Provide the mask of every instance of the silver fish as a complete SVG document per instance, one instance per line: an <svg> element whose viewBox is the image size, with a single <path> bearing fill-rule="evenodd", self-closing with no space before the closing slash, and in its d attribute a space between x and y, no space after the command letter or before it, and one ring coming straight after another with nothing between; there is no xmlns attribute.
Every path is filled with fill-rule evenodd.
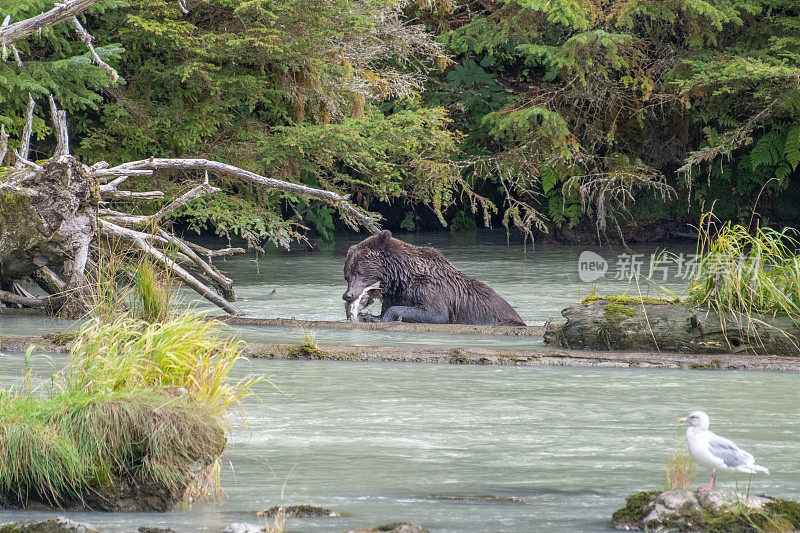
<svg viewBox="0 0 800 533"><path fill-rule="evenodd" d="M366 298L369 292L373 290L380 289L380 282L377 282L365 288L360 294L350 305L348 311L348 317L351 321L356 322L360 322L359 313L361 309L362 305L362 301Z"/></svg>

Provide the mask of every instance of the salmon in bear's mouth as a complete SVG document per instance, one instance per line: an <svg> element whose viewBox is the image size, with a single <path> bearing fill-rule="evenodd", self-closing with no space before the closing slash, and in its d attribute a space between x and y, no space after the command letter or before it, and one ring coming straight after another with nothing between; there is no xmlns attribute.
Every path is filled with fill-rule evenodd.
<svg viewBox="0 0 800 533"><path fill-rule="evenodd" d="M354 322L360 322L359 314L362 308L368 307L372 302L375 295L369 295L370 291L374 291L378 292L380 289L380 282L376 282L363 290L356 299L351 302L346 308L347 312L347 318Z"/></svg>

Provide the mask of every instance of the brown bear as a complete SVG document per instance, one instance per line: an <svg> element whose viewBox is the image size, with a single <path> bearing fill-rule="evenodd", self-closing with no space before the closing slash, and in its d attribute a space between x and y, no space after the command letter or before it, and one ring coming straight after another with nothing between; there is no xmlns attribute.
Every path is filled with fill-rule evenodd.
<svg viewBox="0 0 800 533"><path fill-rule="evenodd" d="M349 248L344 268L344 276L348 284L347 291L342 295L347 307L360 296L364 290L378 282L381 289L370 291L368 297L379 291L382 302L381 316L366 315L365 320L385 322L398 321L424 323L450 323L484 325L505 325L524 326L525 324L511 305L485 284L466 275L454 267L438 250L428 247L417 247L394 238L387 229Z"/></svg>

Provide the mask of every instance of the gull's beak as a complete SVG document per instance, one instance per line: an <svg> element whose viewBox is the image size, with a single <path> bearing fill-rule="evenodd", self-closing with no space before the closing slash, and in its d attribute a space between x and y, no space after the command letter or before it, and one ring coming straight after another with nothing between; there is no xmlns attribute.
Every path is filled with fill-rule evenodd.
<svg viewBox="0 0 800 533"><path fill-rule="evenodd" d="M685 423L687 419L687 418L683 417L685 418L681 418L677 421L680 423Z"/></svg>

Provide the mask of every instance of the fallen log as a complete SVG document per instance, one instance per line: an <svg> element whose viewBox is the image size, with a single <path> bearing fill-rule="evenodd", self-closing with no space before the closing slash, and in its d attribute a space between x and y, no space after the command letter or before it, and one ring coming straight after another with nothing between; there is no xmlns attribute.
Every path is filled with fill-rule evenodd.
<svg viewBox="0 0 800 533"><path fill-rule="evenodd" d="M448 364L455 365L487 365L553 367L649 368L658 369L761 371L800 372L800 358L739 354L724 355L635 352L584 351L549 348L517 350L464 347L373 346L334 345L321 345L313 347L284 344L249 343L242 346L242 355L255 359L294 360L317 360L343 362ZM24 355L27 348L33 344L37 346L37 352L51 354L68 353L75 336L67 333L47 334L43 337L0 337L0 353Z"/></svg>
<svg viewBox="0 0 800 533"><path fill-rule="evenodd" d="M689 353L747 353L796 356L800 355L800 326L789 317L758 315L745 316L730 314L720 315L713 310L693 307L687 304L675 301L624 296L608 296L600 298L591 298L563 310L562 314L567 320L566 324L549 323L544 335L545 342L550 345L568 348L633 351L643 350L670 351Z"/></svg>

